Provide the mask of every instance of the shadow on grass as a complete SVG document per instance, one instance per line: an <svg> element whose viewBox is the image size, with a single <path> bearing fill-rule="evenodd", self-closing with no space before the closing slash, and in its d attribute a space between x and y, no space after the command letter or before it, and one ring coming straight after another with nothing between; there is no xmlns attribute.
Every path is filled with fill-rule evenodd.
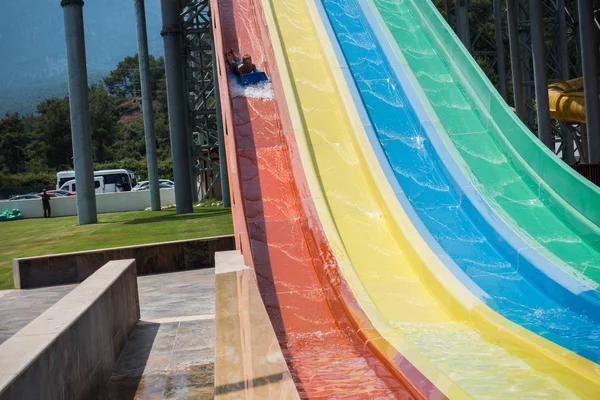
<svg viewBox="0 0 600 400"><path fill-rule="evenodd" d="M201 212L197 212L186 214L170 214L152 217L148 218L138 219L122 222L124 224L133 224L131 225L174 220L180 221L187 220L192 220L201 219L224 215L229 215L232 211L228 209L208 210L204 210Z"/></svg>

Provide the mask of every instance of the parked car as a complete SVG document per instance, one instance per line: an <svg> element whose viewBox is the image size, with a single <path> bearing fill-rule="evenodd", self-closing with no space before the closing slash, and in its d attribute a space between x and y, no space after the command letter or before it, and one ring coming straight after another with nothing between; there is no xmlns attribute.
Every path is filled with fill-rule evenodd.
<svg viewBox="0 0 600 400"><path fill-rule="evenodd" d="M51 198L58 197L74 196L77 194L64 190L47 190L46 192ZM40 192L36 194L39 196L43 196L43 192Z"/></svg>
<svg viewBox="0 0 600 400"><path fill-rule="evenodd" d="M159 182L159 189L173 189L174 187L174 186L168 183L164 182ZM146 185L140 188L136 190L138 191L142 191L149 190L149 185Z"/></svg>
<svg viewBox="0 0 600 400"><path fill-rule="evenodd" d="M40 196L36 194L27 194L23 195L19 195L11 197L9 200L17 200L34 199L41 199L41 196Z"/></svg>
<svg viewBox="0 0 600 400"><path fill-rule="evenodd" d="M159 189L166 189L173 188L174 186L174 182L170 180L163 179L159 179ZM140 181L137 186L132 189L132 191L150 190L149 189L149 181Z"/></svg>
<svg viewBox="0 0 600 400"><path fill-rule="evenodd" d="M67 191L65 190L47 190L47 194L51 195L51 198L54 194L54 197L61 197L76 196L76 193ZM41 194L42 193L38 194L41 195Z"/></svg>
<svg viewBox="0 0 600 400"><path fill-rule="evenodd" d="M149 182L150 181L139 181L132 189L132 191L136 191L140 190L141 187L148 186Z"/></svg>

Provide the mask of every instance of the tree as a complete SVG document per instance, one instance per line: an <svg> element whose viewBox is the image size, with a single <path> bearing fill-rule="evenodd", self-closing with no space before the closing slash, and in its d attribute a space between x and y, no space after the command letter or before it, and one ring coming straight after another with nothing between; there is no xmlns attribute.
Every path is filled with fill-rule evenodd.
<svg viewBox="0 0 600 400"><path fill-rule="evenodd" d="M171 155L170 136L168 117L168 113L165 104L164 106L158 102L155 102L153 109L154 109L155 125L155 135L157 142L157 154L159 159L163 160L170 159Z"/></svg>
<svg viewBox="0 0 600 400"><path fill-rule="evenodd" d="M122 60L104 81L109 93L118 97L130 97L141 96L141 90L138 55L133 56L129 56ZM166 82L163 57L156 58L151 55L149 57L149 65L151 86L150 89L153 95L153 99L157 99L157 90L166 99Z"/></svg>
<svg viewBox="0 0 600 400"><path fill-rule="evenodd" d="M138 60L137 55L128 57L121 61L105 82L92 85L89 89L89 107L94 160L97 165L119 164L136 166L138 161L145 165L145 144L139 81ZM9 114L0 119L0 174L5 173L9 175L28 173L32 175L52 174L58 170L73 168L69 102L68 97L60 98L46 98L37 105L37 115L31 114L24 116ZM159 159L169 165L171 156L169 134L164 58L149 56L151 88L152 92L158 155Z"/></svg>
<svg viewBox="0 0 600 400"><path fill-rule="evenodd" d="M110 94L120 97L134 96L140 92L139 75L139 67L137 54L134 56L128 56L123 61L119 62L116 69L110 72L110 75L103 80Z"/></svg>
<svg viewBox="0 0 600 400"><path fill-rule="evenodd" d="M118 127L118 116L116 104L114 97L110 96L104 87L100 84L94 84L90 89L89 95L91 127L95 159L96 162L105 162L107 159L105 149L113 145L116 135Z"/></svg>
<svg viewBox="0 0 600 400"><path fill-rule="evenodd" d="M5 171L11 174L26 171L26 161L25 148L27 143L27 139L23 122L18 113L6 114L5 118L0 120L0 149L3 149L0 153L0 171Z"/></svg>
<svg viewBox="0 0 600 400"><path fill-rule="evenodd" d="M42 145L38 156L46 158L46 165L53 170L58 170L72 167L72 149L70 120L69 101L67 96L63 98L50 98L43 101L38 105L37 110L40 115L37 120L36 135Z"/></svg>

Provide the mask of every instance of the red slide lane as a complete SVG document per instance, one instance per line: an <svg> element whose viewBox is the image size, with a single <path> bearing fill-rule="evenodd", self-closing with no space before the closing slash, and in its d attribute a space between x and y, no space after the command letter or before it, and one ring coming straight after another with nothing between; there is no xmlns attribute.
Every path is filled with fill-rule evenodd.
<svg viewBox="0 0 600 400"><path fill-rule="evenodd" d="M373 329L338 272L338 267L320 227L303 173L281 86L260 3L253 0L211 0L216 55L222 56L217 61L221 103L226 141L236 243L243 253L246 263L254 267L260 292L299 392L302 398L444 398L442 394ZM244 97L230 98L227 72L222 50L231 48L238 53L251 53L255 64L272 78L277 100L262 100Z"/></svg>

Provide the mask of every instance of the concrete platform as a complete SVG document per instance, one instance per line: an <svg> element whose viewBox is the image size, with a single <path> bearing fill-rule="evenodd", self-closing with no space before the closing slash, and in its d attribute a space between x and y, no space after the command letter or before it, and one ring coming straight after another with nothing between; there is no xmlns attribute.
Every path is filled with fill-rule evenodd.
<svg viewBox="0 0 600 400"><path fill-rule="evenodd" d="M140 316L136 266L134 258L109 262L27 325L5 341L0 347L0 400L37 399L94 399L105 387L119 358L139 320Z"/></svg>
<svg viewBox="0 0 600 400"><path fill-rule="evenodd" d="M215 283L214 268L138 277L141 319L121 355L108 385L108 399L208 399L213 398L215 330L214 325L215 301ZM0 344L45 311L78 285L74 284L39 289L0 291Z"/></svg>
<svg viewBox="0 0 600 400"><path fill-rule="evenodd" d="M214 327L215 293L215 283L214 269L190 271L139 277L138 282L140 300L141 320L122 353L108 385L108 398L125 400L134 399L213 399L215 331Z"/></svg>

